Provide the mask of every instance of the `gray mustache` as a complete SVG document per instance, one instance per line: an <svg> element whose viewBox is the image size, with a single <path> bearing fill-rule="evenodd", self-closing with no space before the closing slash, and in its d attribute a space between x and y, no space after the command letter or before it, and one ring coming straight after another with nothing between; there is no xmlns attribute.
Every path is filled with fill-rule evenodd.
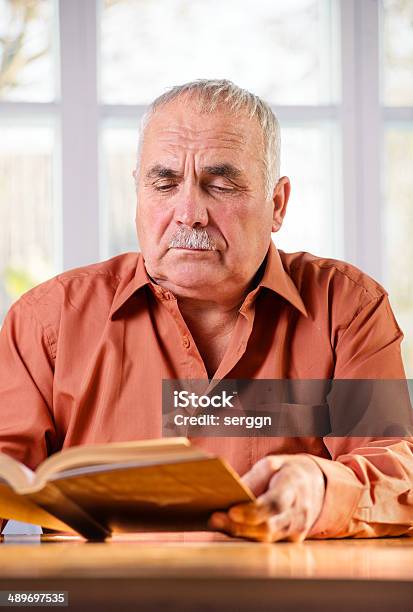
<svg viewBox="0 0 413 612"><path fill-rule="evenodd" d="M204 228L200 229L179 227L177 231L173 235L169 244L169 248L183 248L207 250L216 250L215 244L207 232Z"/></svg>

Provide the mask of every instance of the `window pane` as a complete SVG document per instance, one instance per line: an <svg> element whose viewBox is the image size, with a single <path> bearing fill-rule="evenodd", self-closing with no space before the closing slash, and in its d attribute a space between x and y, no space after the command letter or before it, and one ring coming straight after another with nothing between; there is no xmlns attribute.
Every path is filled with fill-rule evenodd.
<svg viewBox="0 0 413 612"><path fill-rule="evenodd" d="M0 127L1 136L0 141L0 320L4 317L6 311L11 303L32 286L53 275L55 271L54 258L54 219L52 201L52 171L53 129L32 127Z"/></svg>
<svg viewBox="0 0 413 612"><path fill-rule="evenodd" d="M383 75L384 95L384 101L385 105L404 106L413 105L413 0L383 0L383 37L384 71Z"/></svg>
<svg viewBox="0 0 413 612"><path fill-rule="evenodd" d="M136 251L138 246L135 228L135 187L132 172L136 164L136 157L138 129L111 127L106 127L103 132L103 161L102 176L103 222L103 244L102 255L105 259L125 251Z"/></svg>
<svg viewBox="0 0 413 612"><path fill-rule="evenodd" d="M261 0L257 3L252 0L177 0L162 2L155 0L105 0L102 18L102 97L106 103L128 103L147 104L167 87L200 78L228 78L276 104L314 104L330 101L333 84L329 75L337 74L331 40L336 39L332 31L334 2L326 0Z"/></svg>
<svg viewBox="0 0 413 612"><path fill-rule="evenodd" d="M51 101L54 97L54 70L52 49L53 45L53 26L54 4L53 0L0 0L0 99L7 100L30 101Z"/></svg>
<svg viewBox="0 0 413 612"><path fill-rule="evenodd" d="M282 128L281 167L281 175L287 175L290 179L292 188L286 216L281 230L272 236L277 247L287 251L309 251L316 255L339 258L343 258L342 237L339 233L341 214L339 194L341 189L338 170L338 141L335 127L327 123L310 126L289 126Z"/></svg>
<svg viewBox="0 0 413 612"><path fill-rule="evenodd" d="M403 128L389 128L386 133L385 143L386 161L386 194L383 221L383 227L385 231L385 261L387 265L386 287L399 324L406 335L402 344L408 377L413 378L413 243L412 239L413 231L413 125Z"/></svg>
<svg viewBox="0 0 413 612"><path fill-rule="evenodd" d="M336 236L335 229L338 225L339 212L333 202L338 202L332 187L339 190L338 182L333 178L335 174L334 163L334 139L335 131L329 124L310 127L297 126L283 128L282 133L282 173L288 175L292 184L292 191L287 214L283 227L280 232L272 235L277 246L287 251L307 250L317 255L342 257L341 242ZM136 205L133 179L131 173L136 163L137 129L106 128L103 135L104 160L102 194L104 198L104 221L105 233L103 257L109 257L124 251L137 249L137 241L134 222ZM326 177L332 177L329 181Z"/></svg>

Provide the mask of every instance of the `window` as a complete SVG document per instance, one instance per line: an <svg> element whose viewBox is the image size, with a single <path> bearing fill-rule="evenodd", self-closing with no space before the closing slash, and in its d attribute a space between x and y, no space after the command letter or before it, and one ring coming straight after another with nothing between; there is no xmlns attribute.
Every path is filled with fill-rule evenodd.
<svg viewBox="0 0 413 612"><path fill-rule="evenodd" d="M383 0L382 9L382 46L383 68L382 97L386 106L413 106L413 99L412 75L413 71L413 38L412 34L413 20L413 6L410 0Z"/></svg>
<svg viewBox="0 0 413 612"><path fill-rule="evenodd" d="M101 98L107 104L147 104L167 86L199 78L229 78L241 86L258 92L270 102L278 104L312 105L330 102L332 97L331 39L329 27L333 2L322 0L291 0L287 3L264 0L254 3L248 0L170 0L165 3L130 0L105 0L101 20Z"/></svg>
<svg viewBox="0 0 413 612"><path fill-rule="evenodd" d="M0 200L6 204L2 208L0 230L0 259L2 263L0 291L2 311L0 315L4 315L9 301L18 298L20 294L32 286L53 275L55 269L54 216L52 193L52 178L54 143L54 133L52 127L24 126L20 125L2 127L2 137L0 141Z"/></svg>
<svg viewBox="0 0 413 612"><path fill-rule="evenodd" d="M383 103L383 130L382 183L383 195L382 222L382 236L385 263L383 271L384 284L389 292L391 303L396 313L400 325L405 334L405 339L402 345L406 367L411 378L413 376L413 274L411 262L413 261L412 237L413 233L413 38L412 34L413 20L413 4L408 0L383 0L381 18L383 66L381 77L381 95Z"/></svg>
<svg viewBox="0 0 413 612"><path fill-rule="evenodd" d="M405 125L401 122L386 125L385 137L384 164L386 170L384 220L385 235L386 287L388 289L392 305L396 312L401 327L405 334L404 347L405 362L409 365L413 363L413 276L412 272L413 252L413 245L412 241L413 229L413 123Z"/></svg>
<svg viewBox="0 0 413 612"><path fill-rule="evenodd" d="M115 130L102 125L105 156L103 218L105 235L103 257L119 252L120 245L131 249L136 242L133 223L135 204L130 172L132 155L136 152L138 119L148 103L168 86L199 78L228 78L262 96L286 115L282 125L283 155L283 172L290 176L293 185L286 225L276 237L277 245L284 249L307 250L326 255L343 256L339 227L339 191L331 179L337 176L339 149L336 120L331 121L331 114L337 114L338 43L332 37L337 28L337 3L329 0L296 0L286 3L269 0L254 3L249 0L215 0L207 3L202 0L171 0L166 4L128 0L104 0L101 18L101 99L105 106L105 117L123 121L123 128ZM308 159L318 159L320 163L310 168ZM134 116L130 114L131 105L135 109Z"/></svg>
<svg viewBox="0 0 413 612"><path fill-rule="evenodd" d="M56 43L54 35L55 19L55 4L49 0L23 2L0 0L0 320L4 317L8 307L22 292L57 272L57 190L55 186L56 139L56 116L52 105L57 85L54 73L56 54Z"/></svg>
<svg viewBox="0 0 413 612"><path fill-rule="evenodd" d="M51 102L55 97L56 81L54 77L55 65L55 41L53 36L55 20L55 4L50 0L24 1L0 0L0 59L1 63L0 82L0 100Z"/></svg>
<svg viewBox="0 0 413 612"><path fill-rule="evenodd" d="M409 257L412 228L413 67L412 8L411 0L210 0L144 0L0 0L0 318L20 292L61 270L82 265L136 248L134 183L131 174L135 161L139 121L149 101L169 86L192 78L227 77L263 96L273 105L282 126L282 172L292 180L292 194L284 227L273 239L284 250L304 250L353 262L385 285L405 336L404 347L407 372L413 376L412 279Z"/></svg>

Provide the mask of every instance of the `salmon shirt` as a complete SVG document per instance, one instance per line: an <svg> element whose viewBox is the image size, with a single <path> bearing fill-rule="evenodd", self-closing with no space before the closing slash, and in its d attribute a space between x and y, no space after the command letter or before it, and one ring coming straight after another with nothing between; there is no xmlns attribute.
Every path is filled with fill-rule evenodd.
<svg viewBox="0 0 413 612"><path fill-rule="evenodd" d="M9 309L0 334L0 450L34 469L53 452L77 445L157 438L162 437L162 381L169 379L209 379L202 357L179 310L176 296L153 281L147 273L142 253L124 253L106 261L65 272L28 291ZM406 379L399 347L403 336L392 312L386 291L376 282L349 263L318 257L305 252L284 253L271 242L257 285L244 298L224 357L213 377L219 379ZM326 490L322 511L309 533L310 538L367 537L413 535L413 439L409 437L365 438L357 437L249 437L190 437L192 444L225 458L240 475L265 455L304 453L315 461L325 476Z"/></svg>

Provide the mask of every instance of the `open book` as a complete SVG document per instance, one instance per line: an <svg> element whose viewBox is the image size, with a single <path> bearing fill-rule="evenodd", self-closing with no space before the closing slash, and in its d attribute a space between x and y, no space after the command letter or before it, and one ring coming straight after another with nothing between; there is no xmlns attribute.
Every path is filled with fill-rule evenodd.
<svg viewBox="0 0 413 612"><path fill-rule="evenodd" d="M123 442L80 446L66 449L49 457L34 471L5 454L0 453L0 517L23 521L66 532L74 531L89 539L104 539L117 532L147 531L182 531L207 529L207 519L214 510L225 510L235 504L253 500L254 496L242 483L238 475L225 461L192 446L186 438L167 438L156 440Z"/></svg>

